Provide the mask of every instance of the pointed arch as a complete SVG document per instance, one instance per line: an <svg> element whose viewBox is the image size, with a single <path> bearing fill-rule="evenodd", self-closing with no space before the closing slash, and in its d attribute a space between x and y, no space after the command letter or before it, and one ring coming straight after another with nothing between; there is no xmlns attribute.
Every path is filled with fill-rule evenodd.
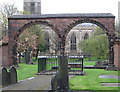
<svg viewBox="0 0 120 92"><path fill-rule="evenodd" d="M50 44L49 40L50 36L49 38L49 33L47 32L45 32L44 37L45 35L46 46L46 50L49 50L49 42Z"/></svg>
<svg viewBox="0 0 120 92"><path fill-rule="evenodd" d="M86 40L90 37L89 36L87 32L84 36L84 40Z"/></svg>
<svg viewBox="0 0 120 92"><path fill-rule="evenodd" d="M71 38L71 50L76 50L76 37L75 33L72 33Z"/></svg>

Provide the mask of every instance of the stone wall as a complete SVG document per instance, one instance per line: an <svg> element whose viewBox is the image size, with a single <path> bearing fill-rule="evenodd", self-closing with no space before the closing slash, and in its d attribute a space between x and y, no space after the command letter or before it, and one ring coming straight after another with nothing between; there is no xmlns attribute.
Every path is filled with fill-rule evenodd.
<svg viewBox="0 0 120 92"><path fill-rule="evenodd" d="M120 71L120 44L115 44L114 47L114 63L115 67L118 67Z"/></svg>

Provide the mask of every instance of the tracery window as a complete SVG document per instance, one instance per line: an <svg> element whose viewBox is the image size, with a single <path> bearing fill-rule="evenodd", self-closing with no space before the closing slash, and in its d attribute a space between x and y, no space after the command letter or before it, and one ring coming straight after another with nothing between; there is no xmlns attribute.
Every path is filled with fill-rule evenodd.
<svg viewBox="0 0 120 92"><path fill-rule="evenodd" d="M87 40L89 36L87 33L84 35L84 40Z"/></svg>
<svg viewBox="0 0 120 92"><path fill-rule="evenodd" d="M46 50L49 50L49 34L47 33L45 33L45 37L46 45Z"/></svg>
<svg viewBox="0 0 120 92"><path fill-rule="evenodd" d="M73 33L71 36L71 50L76 50L76 35Z"/></svg>

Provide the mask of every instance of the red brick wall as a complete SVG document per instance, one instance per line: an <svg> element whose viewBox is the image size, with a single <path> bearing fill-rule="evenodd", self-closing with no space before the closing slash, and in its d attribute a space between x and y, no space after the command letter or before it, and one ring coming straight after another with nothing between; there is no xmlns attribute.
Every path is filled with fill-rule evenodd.
<svg viewBox="0 0 120 92"><path fill-rule="evenodd" d="M114 65L119 68L120 71L120 44L115 44L114 47Z"/></svg>
<svg viewBox="0 0 120 92"><path fill-rule="evenodd" d="M16 54L15 52L13 56L13 51L14 53L16 49L15 46L16 48L15 44L16 45L14 40L16 40L16 42L18 38L21 33L28 27L35 24L41 24L46 25L52 28L56 33L58 35L61 49L60 53L63 55L64 53L65 55L65 37L67 37L67 35L72 28L78 24L87 22L90 23L94 23L96 24L105 30L107 35L109 35L114 36L115 32L114 31L114 19L116 18L110 17L64 17L60 18L62 17L52 18L53 17L49 18L42 18L36 19L38 18L34 18L28 19L30 18L18 18L16 19L12 18L8 18L9 24L8 23L9 27L9 36L8 34L9 38L9 62L13 62L13 57L15 61L16 57L15 53Z"/></svg>
<svg viewBox="0 0 120 92"><path fill-rule="evenodd" d="M0 46L0 52L2 52L2 57L0 57L0 63L2 66L3 67L8 67L12 65L12 61L11 64L8 59L8 45L4 45L6 46Z"/></svg>

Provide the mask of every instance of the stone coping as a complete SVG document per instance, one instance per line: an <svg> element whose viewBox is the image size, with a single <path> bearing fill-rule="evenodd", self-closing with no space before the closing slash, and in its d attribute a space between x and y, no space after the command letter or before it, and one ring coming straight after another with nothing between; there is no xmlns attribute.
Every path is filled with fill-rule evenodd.
<svg viewBox="0 0 120 92"><path fill-rule="evenodd" d="M110 17L115 18L115 16L110 13L69 13L65 14L33 14L19 15L14 15L9 17L8 19L32 19L33 17L33 19L37 18L41 19L39 18L68 18L81 17L88 17L91 18L89 17L93 18L97 17L98 18L102 17L103 19L104 17L107 18L105 17L109 18Z"/></svg>
<svg viewBox="0 0 120 92"><path fill-rule="evenodd" d="M58 56L38 56L38 58L58 58ZM83 58L83 54L82 56L68 56L68 58Z"/></svg>

